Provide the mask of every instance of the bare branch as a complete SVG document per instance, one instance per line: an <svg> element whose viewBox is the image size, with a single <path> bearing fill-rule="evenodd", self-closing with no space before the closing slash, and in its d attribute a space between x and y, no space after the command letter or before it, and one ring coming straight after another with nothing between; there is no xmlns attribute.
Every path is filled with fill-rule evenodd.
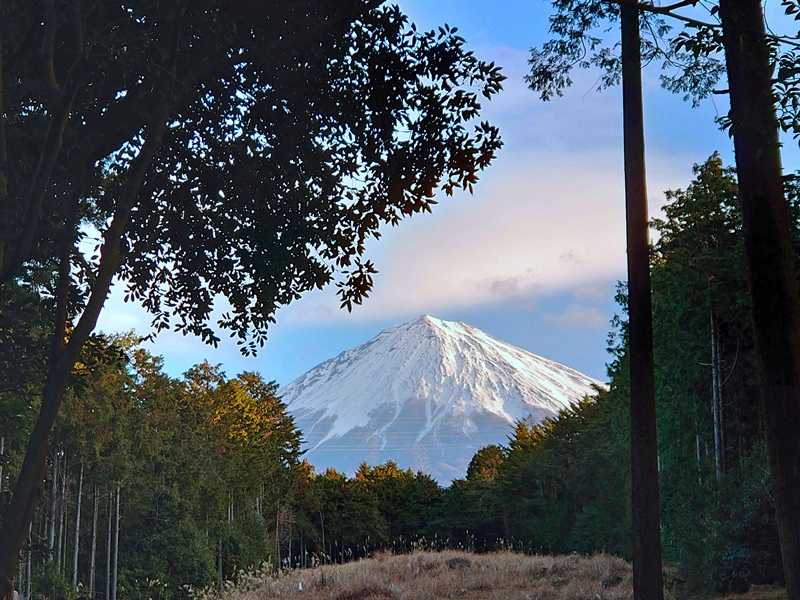
<svg viewBox="0 0 800 600"><path fill-rule="evenodd" d="M658 7L661 9L667 11L671 11L688 6L696 6L699 0L684 0L674 4L666 6Z"/></svg>

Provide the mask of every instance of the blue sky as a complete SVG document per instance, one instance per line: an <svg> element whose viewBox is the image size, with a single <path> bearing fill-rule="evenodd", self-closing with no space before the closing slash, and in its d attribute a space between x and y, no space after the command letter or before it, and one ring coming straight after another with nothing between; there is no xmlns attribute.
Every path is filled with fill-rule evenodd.
<svg viewBox="0 0 800 600"><path fill-rule="evenodd" d="M432 215L419 215L383 232L382 240L369 244L367 253L379 270L373 295L351 313L339 309L333 290L312 293L279 312L268 343L255 358L244 358L227 339L216 349L205 346L198 339L169 333L161 334L149 348L164 358L167 372L177 376L204 359L221 364L231 377L242 370L255 371L284 385L322 361L371 338L381 330L427 313L442 319L465 321L495 337L605 380L606 344L611 318L618 309L613 301L615 282L625 278L625 242L620 89L594 92L598 73L576 71L573 85L562 98L544 104L523 84L529 48L546 40L550 4L533 0L403 0L399 5L424 30L446 23L455 27L479 57L501 64L508 79L503 92L486 105L482 116L500 127L505 144L495 163L483 176L473 196L464 193L448 199L442 193ZM651 65L644 73L649 201L653 213L663 204L663 190L685 187L691 180L691 168L717 150L728 164L733 162L732 141L714 124L714 117L728 111L720 96L695 108L658 87L658 65ZM135 330L148 333L149 318L138 306L123 304L118 288L108 300L98 328L107 331ZM797 143L788 140L784 155L785 168L794 171L798 166Z"/></svg>

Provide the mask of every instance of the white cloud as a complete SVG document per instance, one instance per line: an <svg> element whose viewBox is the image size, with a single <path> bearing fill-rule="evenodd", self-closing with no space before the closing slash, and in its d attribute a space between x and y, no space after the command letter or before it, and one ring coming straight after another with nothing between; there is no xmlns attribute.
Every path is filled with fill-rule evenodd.
<svg viewBox="0 0 800 600"><path fill-rule="evenodd" d="M578 305L569 306L562 314L545 314L544 321L565 327L574 328L603 328L607 327L608 321L607 315L597 308Z"/></svg>
<svg viewBox="0 0 800 600"><path fill-rule="evenodd" d="M431 215L417 216L386 232L381 240L372 243L367 249L380 272L375 279L374 293L350 315L340 309L332 291L312 294L282 312L281 318L293 323L372 321L392 317L397 319L450 309L483 306L498 302L532 303L541 294L566 290L589 301L604 293L597 282L626 278L623 174L619 155L603 152L597 153L548 154L546 160L535 154L519 155L502 163L476 188L475 198L465 196L447 199ZM666 157L651 161L658 166L650 182L652 210L662 202L661 190L687 184L690 166Z"/></svg>
<svg viewBox="0 0 800 600"><path fill-rule="evenodd" d="M372 244L370 250L380 271L372 297L353 311L357 319L383 318L390 314L400 316L530 297L582 283L618 277L624 268L624 236L621 179L616 159L607 155L588 160L571 155L540 160L530 156L508 163L479 187L475 197L450 199L447 207L438 207L433 216L416 217L387 232L383 239ZM322 293L305 298L286 312L305 322L347 318L338 309L331 294Z"/></svg>

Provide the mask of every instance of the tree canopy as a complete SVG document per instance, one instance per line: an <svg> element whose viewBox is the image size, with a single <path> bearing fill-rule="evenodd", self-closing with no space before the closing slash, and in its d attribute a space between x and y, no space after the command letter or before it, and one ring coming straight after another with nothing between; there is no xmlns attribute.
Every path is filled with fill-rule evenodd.
<svg viewBox="0 0 800 600"><path fill-rule="evenodd" d="M398 9L375 0L287 0L267 5L240 0L106 2L98 0L42 1L8 0L3 3L0 120L0 308L5 318L15 307L11 291L18 285L40 303L51 341L40 413L1 537L0 571L9 577L32 512L46 453L47 439L73 367L91 333L115 277L125 281L128 300L140 303L151 313L156 331L169 326L216 344L220 330L228 330L246 353L261 345L277 308L298 298L302 292L336 281L343 307L361 302L371 289L374 266L364 255L366 240L379 235L379 227L432 207L435 190L471 189L501 145L497 128L479 120L482 98L490 98L501 88L500 68L475 58L453 28L419 32ZM215 324L209 322L216 301L229 308Z"/></svg>

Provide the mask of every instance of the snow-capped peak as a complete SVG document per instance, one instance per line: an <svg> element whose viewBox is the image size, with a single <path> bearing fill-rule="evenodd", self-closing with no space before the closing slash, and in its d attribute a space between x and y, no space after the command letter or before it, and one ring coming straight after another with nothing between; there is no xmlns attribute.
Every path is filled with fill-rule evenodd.
<svg viewBox="0 0 800 600"><path fill-rule="evenodd" d="M365 459L373 465L393 458L398 464L431 472L442 480L462 475L473 453L484 444L505 442L515 421L531 418L537 422L590 393L601 383L574 370L498 340L469 325L422 315L413 321L385 330L369 341L317 366L281 390L283 399L306 438L309 450L307 458L319 468L330 466L349 472ZM429 452L456 448L467 450L465 455L457 460L449 456L443 467L436 465ZM400 455L411 453L417 457L408 465L403 465ZM349 452L356 452L359 460L345 459Z"/></svg>

